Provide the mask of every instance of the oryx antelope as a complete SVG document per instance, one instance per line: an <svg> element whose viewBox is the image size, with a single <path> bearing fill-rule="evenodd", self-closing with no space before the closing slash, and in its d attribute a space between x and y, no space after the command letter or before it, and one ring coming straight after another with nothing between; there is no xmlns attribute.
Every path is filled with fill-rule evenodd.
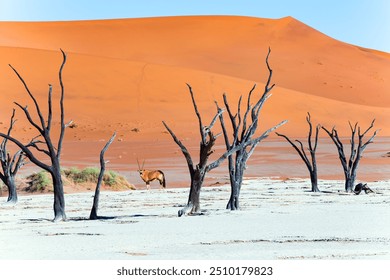
<svg viewBox="0 0 390 280"><path fill-rule="evenodd" d="M145 160L143 161L142 168L140 165L138 160L137 158L138 168L139 168L138 171L142 179L146 184L147 189L151 188L150 187L150 182L155 181L153 180L158 180L160 184L160 187L166 188L166 182L164 173L160 170L145 170L144 168Z"/></svg>

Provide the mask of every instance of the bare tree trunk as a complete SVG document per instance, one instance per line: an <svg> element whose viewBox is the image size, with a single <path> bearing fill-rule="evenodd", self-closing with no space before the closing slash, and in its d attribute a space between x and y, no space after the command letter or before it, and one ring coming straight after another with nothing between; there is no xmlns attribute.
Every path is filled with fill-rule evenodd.
<svg viewBox="0 0 390 280"><path fill-rule="evenodd" d="M8 194L7 203L14 204L16 204L18 200L18 198L17 194L15 181L14 177L10 176L11 177L7 177L5 184L6 185L8 190Z"/></svg>
<svg viewBox="0 0 390 280"><path fill-rule="evenodd" d="M352 193L352 192L354 188L356 178L354 178L347 174L345 174L345 191L348 193Z"/></svg>
<svg viewBox="0 0 390 280"><path fill-rule="evenodd" d="M1 180L7 188L8 192L7 204L16 204L18 199L17 194L16 188L15 181L13 176L7 172L2 173L4 174L0 174L0 178Z"/></svg>
<svg viewBox="0 0 390 280"><path fill-rule="evenodd" d="M317 170L312 170L314 171L310 172L311 187L311 191L314 192L320 192L319 188L318 187L318 181Z"/></svg>
<svg viewBox="0 0 390 280"><path fill-rule="evenodd" d="M312 188L311 189L312 192L320 192L319 188L318 187L318 175L316 159L316 154L315 156L318 139L318 134L317 129L318 131L320 126L318 125L316 128L316 133L315 146L314 151L310 143L309 147L310 151L312 160L312 168L310 173L311 183Z"/></svg>
<svg viewBox="0 0 390 280"><path fill-rule="evenodd" d="M52 178L54 194L54 204L53 202L54 216L55 216L53 221L55 222L63 220L65 221L66 219L65 208L65 200L64 196L63 183L61 175L61 171L60 166L58 161L54 164L56 165L53 164L52 172L50 172Z"/></svg>
<svg viewBox="0 0 390 280"><path fill-rule="evenodd" d="M246 162L244 162L243 156L243 152L244 151L240 150L235 153L235 160L232 159L232 167L230 164L229 166L230 182L231 188L231 192L229 200L226 209L234 210L238 210L240 209L240 205L239 200L240 194L243 178L245 167ZM233 156L232 154L231 159Z"/></svg>
<svg viewBox="0 0 390 280"><path fill-rule="evenodd" d="M226 209L235 210L239 210L240 208L239 200L240 190L239 192L240 187L239 183L235 182L232 184L231 182L231 191L230 196Z"/></svg>
<svg viewBox="0 0 390 280"><path fill-rule="evenodd" d="M355 184L357 175L357 171L358 165L356 165L348 173L348 169L347 171L344 171L345 179L345 188L346 192L351 193L352 193L355 187Z"/></svg>
<svg viewBox="0 0 390 280"><path fill-rule="evenodd" d="M235 200L239 197L233 195L234 192L237 187L236 180L234 164L233 156L231 154L228 158L228 163L229 177L230 185L231 189L230 196L228 203L226 207L227 209L231 209L233 206L231 205L235 204ZM238 153L237 151L236 153Z"/></svg>
<svg viewBox="0 0 390 280"><path fill-rule="evenodd" d="M205 176L205 172L197 171L195 171L194 176L194 180L191 181L191 184L189 198L186 207L178 212L178 216L180 217L184 214L186 214L190 213L192 215L201 213L200 212L200 197L201 187L202 187Z"/></svg>
<svg viewBox="0 0 390 280"><path fill-rule="evenodd" d="M94 197L93 204L90 215L90 220L94 220L98 219L98 215L97 215L99 203L100 192L100 188L102 183L105 170L105 166L107 162L104 159L104 155L106 151L111 144L114 140L116 135L116 133L114 133L102 150L100 154L100 165L101 167L98 179Z"/></svg>

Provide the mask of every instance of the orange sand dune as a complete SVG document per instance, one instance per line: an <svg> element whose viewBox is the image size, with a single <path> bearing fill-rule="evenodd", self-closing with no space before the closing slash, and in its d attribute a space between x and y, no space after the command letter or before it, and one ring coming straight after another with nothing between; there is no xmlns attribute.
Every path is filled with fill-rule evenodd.
<svg viewBox="0 0 390 280"><path fill-rule="evenodd" d="M12 64L22 75L38 99L45 106L49 82L54 85L54 94L58 96L58 69L61 62L60 47L68 53L68 61L64 71L64 81L66 89L66 119L75 121L76 127L67 131L66 142L107 139L116 130L119 141L139 143L138 150L133 147L127 156L121 151L117 153L124 163L134 159L135 154L158 158L159 154L152 155L141 150L155 144L175 146L161 123L164 119L179 137L196 145L198 137L197 122L190 100L186 83L191 83L206 124L215 113L215 100L221 103L222 93L226 92L233 107L240 94L247 94L253 84L257 82L257 94L261 93L268 74L264 61L269 45L272 49L270 64L274 71L273 80L276 84L273 95L267 102L262 113L261 129L265 129L285 119L290 122L279 130L293 136L305 136L307 132L306 112L310 111L314 121L330 127L336 125L342 134L349 133L348 121L359 121L365 128L376 117L376 128L381 128L380 136L390 136L389 118L390 114L390 54L358 47L335 40L290 17L275 20L243 17L179 17L67 22L0 22L0 129L5 132L15 100L33 111L33 107L21 84L7 64ZM26 141L35 135L26 123L19 109L14 134ZM84 150L67 152L72 156L88 153ZM172 157L166 150L160 154L165 157Z"/></svg>
<svg viewBox="0 0 390 280"><path fill-rule="evenodd" d="M174 127L178 126L184 135L197 133L197 124L190 100L186 83L191 83L206 123L216 112L214 101L222 102L221 93L226 92L232 105L236 103L240 94L246 95L255 82L213 73L178 67L90 56L68 53L68 60L64 73L66 92L67 116L77 124L79 129L73 135L73 139L95 139L103 137L114 130L123 131L121 138L125 139L132 137L134 133L129 134L132 129L137 128L142 132L157 133L164 131L161 121L165 120ZM286 119L290 122L280 130L289 134L304 135L307 129L304 117L309 110L312 114L314 120L330 127L336 125L344 135L348 130L348 121L358 121L364 126L368 126L371 119L376 118L376 127L381 128L381 135L389 135L388 117L390 109L359 105L313 95L276 86L272 97L267 101L263 114L262 125L264 129ZM45 105L47 93L47 84L51 82L54 86L54 93L58 93L58 66L61 61L60 53L38 50L0 47L0 60L17 61L13 64L23 76L40 101ZM3 65L0 69L3 80L0 86L2 101L0 105L0 117L6 124L15 101L24 105L31 104L21 84L8 66ZM258 82L257 93L262 94L263 84ZM19 114L18 120L24 120Z"/></svg>
<svg viewBox="0 0 390 280"><path fill-rule="evenodd" d="M273 49L271 62L275 72L275 81L279 86L315 95L353 103L382 107L390 107L389 83L390 69L389 57L378 52L347 44L333 39L290 17L275 20L244 17L212 16L206 17L174 17L89 21L28 23L8 22L0 22L0 45L5 46L52 50L62 48L66 51L98 56L194 69L260 82L265 80L266 70L264 66L264 57L269 46Z"/></svg>

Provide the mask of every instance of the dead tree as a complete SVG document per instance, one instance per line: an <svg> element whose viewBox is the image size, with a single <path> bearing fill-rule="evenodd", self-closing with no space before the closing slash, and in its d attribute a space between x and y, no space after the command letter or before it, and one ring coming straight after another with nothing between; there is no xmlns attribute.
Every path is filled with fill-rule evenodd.
<svg viewBox="0 0 390 280"><path fill-rule="evenodd" d="M374 138L379 130L376 130L373 134L367 141L363 141L364 136L374 127L375 118L369 127L362 133L360 127L357 122L353 127L351 123L349 124L351 131L350 146L350 154L348 162L345 152L343 144L340 139L337 131L334 126L331 131L322 126L322 129L324 129L336 146L338 151L340 161L343 168L344 173L345 177L345 191L349 193L353 192L359 164L361 157L362 159L363 152L366 148L368 144L372 143ZM357 133L357 139L358 143L356 148L356 131Z"/></svg>
<svg viewBox="0 0 390 280"><path fill-rule="evenodd" d="M16 152L12 157L7 149L8 139L5 137L0 145L0 160L2 168L2 171L0 171L0 178L7 187L8 191L8 196L7 203L16 204L18 199L17 194L15 181L15 177L18 172L22 166L26 163L24 153L20 150ZM17 120L14 120L15 114L15 110L14 108L11 118L10 124L7 135L10 136L14 124Z"/></svg>
<svg viewBox="0 0 390 280"><path fill-rule="evenodd" d="M228 161L229 175L231 187L231 193L229 201L226 208L233 210L239 210L239 197L247 161L253 153L257 145L263 140L273 131L287 122L286 120L265 131L262 135L256 138L253 138L258 128L259 115L266 100L271 96L270 92L274 86L274 84L271 85L272 74L272 70L269 65L268 60L271 50L269 49L266 59L266 64L269 71L268 79L263 93L253 106L251 103L251 98L256 86L255 84L250 91L247 98L246 111L242 117L241 108L242 95L239 99L237 109L237 113L233 114L227 99L226 94L223 95L224 104L228 113L230 120L233 133L232 139L230 139L226 128L223 115L219 115L220 122L222 127L226 147L227 151L241 147L232 154L228 156ZM222 109L216 103L218 110ZM251 120L248 119L250 115Z"/></svg>
<svg viewBox="0 0 390 280"><path fill-rule="evenodd" d="M310 153L311 160L309 160L304 147L301 141L295 140L299 145L299 147L286 136L278 133L275 134L286 139L292 146L297 152L306 165L308 169L310 174L311 184L311 192L319 192L318 183L317 169L316 156L316 152L318 141L319 130L321 126L317 124L314 139L314 145L312 142L312 134L313 130L312 126L310 113L309 112L306 118L309 125L309 130L307 142L308 142L308 149Z"/></svg>
<svg viewBox="0 0 390 280"><path fill-rule="evenodd" d="M48 111L47 120L45 120L39 105L37 101L24 80L18 72L10 65L9 65L15 73L23 85L27 93L34 103L36 112L39 120L37 121L33 119L27 106L24 107L18 103L14 103L24 112L27 119L32 126L38 132L38 136L34 137L28 144L23 144L18 140L4 133L0 133L0 137L6 138L16 144L30 161L39 167L47 171L52 177L54 193L54 202L53 206L54 210L54 221L66 220L65 207L65 203L63 185L61 174L61 170L60 159L66 127L72 123L65 124L64 105L64 85L62 79L63 68L66 62L66 56L65 52L61 50L63 60L59 70L60 97L59 101L60 109L60 128L58 140L55 144L52 134L52 121L53 117L52 102L52 85L49 84L48 99ZM43 154L48 160L42 160L40 159ZM49 160L50 164L47 163Z"/></svg>
<svg viewBox="0 0 390 280"><path fill-rule="evenodd" d="M356 185L353 191L356 195L359 195L363 190L366 194L373 193L374 193L374 191L368 187L366 183L364 183L366 184L360 183Z"/></svg>
<svg viewBox="0 0 390 280"><path fill-rule="evenodd" d="M198 119L200 136L201 135L199 163L195 165L192 159L192 157L188 150L180 140L176 136L163 120L163 123L175 142L180 148L186 160L188 167L191 181L189 199L186 207L178 211L178 215L179 217L185 214L199 214L200 210L200 192L207 172L219 166L223 160L227 158L232 153L236 151L240 146L227 151L212 163L208 164L208 160L211 154L214 152L213 148L218 135L213 134L212 129L216 122L218 117L223 113L223 110L219 109L208 126L203 125L202 119L197 107L193 92L191 86L187 84L190 94L195 112Z"/></svg>
<svg viewBox="0 0 390 280"><path fill-rule="evenodd" d="M112 136L101 151L100 156L100 165L101 167L98 179L94 197L93 204L90 215L90 220L95 220L99 218L97 214L99 202L100 191L101 183L102 183L105 170L105 164L109 162L104 160L104 155L106 151L111 144L114 140L116 136L115 132Z"/></svg>

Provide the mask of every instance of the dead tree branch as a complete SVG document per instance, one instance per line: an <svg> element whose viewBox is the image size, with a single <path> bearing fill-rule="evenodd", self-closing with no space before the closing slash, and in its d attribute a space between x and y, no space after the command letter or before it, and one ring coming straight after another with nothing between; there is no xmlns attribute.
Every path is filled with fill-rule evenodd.
<svg viewBox="0 0 390 280"><path fill-rule="evenodd" d="M311 159L309 159L306 153L303 145L301 141L295 140L299 145L299 147L285 135L277 133L276 134L281 137L285 138L296 151L301 158L304 162L306 166L309 171L311 180L311 192L319 192L318 183L317 169L316 156L316 152L318 141L319 130L321 126L317 124L316 128L314 140L314 146L312 139L312 130L313 132L310 113L308 112L306 119L308 123L309 127L308 138L307 137L308 147L308 151L309 149Z"/></svg>

